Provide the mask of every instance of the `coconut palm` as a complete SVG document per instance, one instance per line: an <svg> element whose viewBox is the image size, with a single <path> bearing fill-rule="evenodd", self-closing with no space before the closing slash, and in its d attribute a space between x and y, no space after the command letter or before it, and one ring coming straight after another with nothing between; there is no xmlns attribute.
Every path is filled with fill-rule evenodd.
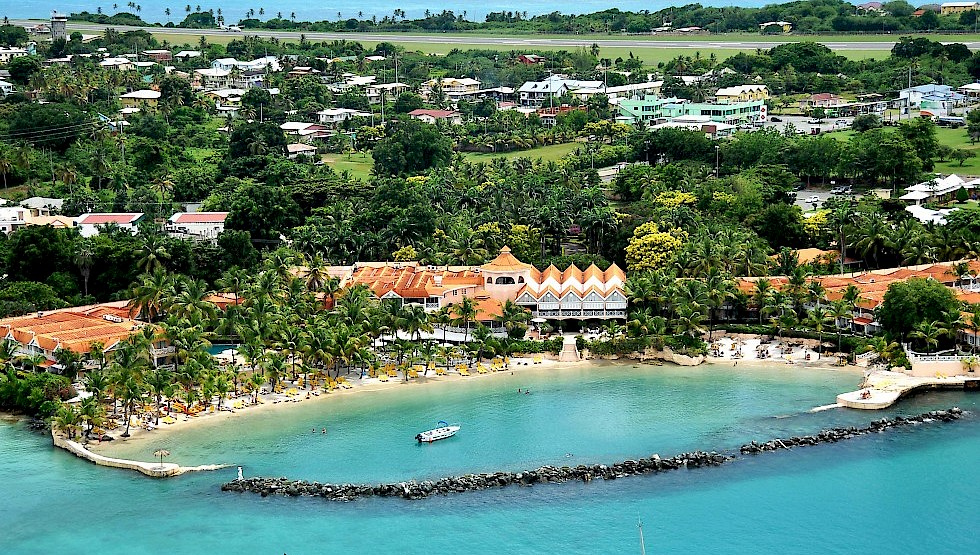
<svg viewBox="0 0 980 555"><path fill-rule="evenodd" d="M926 351L937 348L939 339L944 333L941 322L936 321L921 321L913 331L909 333L909 337L920 340Z"/></svg>
<svg viewBox="0 0 980 555"><path fill-rule="evenodd" d="M56 414L52 420L54 427L62 432L71 440L75 439L81 427L82 417L77 407L61 403Z"/></svg>
<svg viewBox="0 0 980 555"><path fill-rule="evenodd" d="M823 334L825 324L827 323L830 316L827 310L818 304L809 313L807 322L818 334L818 353L822 353L822 332Z"/></svg>
<svg viewBox="0 0 980 555"><path fill-rule="evenodd" d="M163 313L164 300L173 292L173 278L162 269L157 269L153 273L141 275L139 283L131 289L131 300L128 305L131 314L150 322L157 320Z"/></svg>
<svg viewBox="0 0 980 555"><path fill-rule="evenodd" d="M842 340L842 331L841 320L850 320L854 317L852 305L841 299L831 303L827 312L827 316L833 321L836 329L838 341L838 352L841 352Z"/></svg>
<svg viewBox="0 0 980 555"><path fill-rule="evenodd" d="M474 300L468 297L464 297L461 302L452 305L452 312L456 323L461 324L464 329L464 336L463 343L468 342L469 322L474 320L477 316L477 308Z"/></svg>
<svg viewBox="0 0 980 555"><path fill-rule="evenodd" d="M148 392L155 400L157 411L155 423L159 426L160 413L163 397L171 397L174 392L174 374L169 369L157 368L148 372L144 380L144 384Z"/></svg>

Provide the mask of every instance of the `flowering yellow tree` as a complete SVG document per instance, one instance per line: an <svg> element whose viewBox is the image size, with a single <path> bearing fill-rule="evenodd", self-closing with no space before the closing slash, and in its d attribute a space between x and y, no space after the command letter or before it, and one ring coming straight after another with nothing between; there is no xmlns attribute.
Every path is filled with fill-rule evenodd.
<svg viewBox="0 0 980 555"><path fill-rule="evenodd" d="M670 191L665 191L658 194L655 199L656 203L670 209L676 208L682 205L695 205L698 199L694 193L672 190Z"/></svg>
<svg viewBox="0 0 980 555"><path fill-rule="evenodd" d="M681 245L684 235L683 231L676 229L668 231L661 231L655 222L648 222L639 226L634 230L633 235L629 240L626 249L626 259L629 270L640 270L655 269L663 266L666 262Z"/></svg>

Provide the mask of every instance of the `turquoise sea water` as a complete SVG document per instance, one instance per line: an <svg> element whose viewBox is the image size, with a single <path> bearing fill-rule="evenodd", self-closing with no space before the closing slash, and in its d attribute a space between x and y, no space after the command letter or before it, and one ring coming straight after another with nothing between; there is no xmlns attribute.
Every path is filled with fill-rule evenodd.
<svg viewBox="0 0 980 555"><path fill-rule="evenodd" d="M6 421L0 424L0 553L168 553L639 553L636 519L642 517L648 553L978 553L980 541L971 531L980 490L971 476L980 457L980 396L953 391L913 397L886 414L833 410L814 414L805 412L855 385L860 375L826 370L730 368L606 367L393 388L387 391L338 396L165 436L113 447L112 452L148 459L155 448L167 447L180 464L224 462L243 465L247 475L280 475L324 481L386 481L549 464L607 462L657 453L668 455L689 449L733 449L745 441L813 431L836 425L864 424L884 415L957 405L973 412L963 421L944 425L928 424L836 444L743 459L724 467L600 482L492 490L412 502L394 499L367 499L345 504L221 493L220 484L235 477L235 468L163 480L97 467L49 446L49 440ZM457 437L428 446L414 444L411 435L442 418L464 426ZM533 395L517 395L517 387L530 387Z"/></svg>

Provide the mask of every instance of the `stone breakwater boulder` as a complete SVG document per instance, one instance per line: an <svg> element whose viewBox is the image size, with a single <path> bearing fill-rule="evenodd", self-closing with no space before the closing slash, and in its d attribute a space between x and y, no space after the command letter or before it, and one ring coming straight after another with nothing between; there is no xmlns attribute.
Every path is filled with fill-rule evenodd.
<svg viewBox="0 0 980 555"><path fill-rule="evenodd" d="M624 461L610 465L544 466L536 469L517 472L504 472L469 474L432 480L401 482L375 485L335 484L290 480L286 478L250 478L228 482L221 487L222 491L244 493L256 493L264 497L271 495L319 497L334 501L349 501L364 497L399 497L412 500L421 499L434 495L444 495L511 486L531 487L536 484L561 483L573 481L590 482L596 479L610 480L643 474L662 472L686 468L690 469L722 465L735 457L714 452L695 451L664 459L656 455L650 457Z"/></svg>
<svg viewBox="0 0 980 555"><path fill-rule="evenodd" d="M854 427L841 427L821 431L814 435L796 436L788 438L779 438L761 443L753 442L741 446L740 453L744 455L756 454L790 448L810 446L825 443L833 443L868 434L882 432L890 428L913 425L931 421L948 422L961 418L963 412L960 408L954 407L947 410L932 411L914 416L909 417L899 416L892 418L884 418L871 422L868 426L860 428Z"/></svg>
<svg viewBox="0 0 980 555"><path fill-rule="evenodd" d="M435 495L444 495L511 486L531 487L536 484L563 483L573 481L611 480L639 475L677 470L719 466L736 458L734 455L714 452L695 451L664 458L655 454L647 458L631 459L609 465L600 464L571 466L543 466L533 470L472 474L429 480L370 485L358 484L335 484L290 480L286 478L251 478L229 482L221 487L222 491L259 494L263 497L274 495L294 497L318 497L333 501L349 501L366 497L398 497L411 500L423 499ZM862 428L852 427L827 429L811 435L775 439L762 443L752 442L739 448L742 455L751 455L784 449L836 442L867 434L881 432L891 428L927 422L950 422L961 418L963 411L956 407L946 410L933 411L910 417L899 416L877 420Z"/></svg>

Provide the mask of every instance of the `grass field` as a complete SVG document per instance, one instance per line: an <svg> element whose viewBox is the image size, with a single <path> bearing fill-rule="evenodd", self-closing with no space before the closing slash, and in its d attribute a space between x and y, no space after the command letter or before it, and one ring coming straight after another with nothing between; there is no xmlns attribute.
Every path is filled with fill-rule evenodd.
<svg viewBox="0 0 980 555"><path fill-rule="evenodd" d="M488 162L495 158L504 158L510 160L518 158L523 158L540 159L544 161L554 161L562 158L577 149L582 147L583 143L573 142L539 147L534 149L499 153L464 153L466 159L473 162Z"/></svg>
<svg viewBox="0 0 980 555"><path fill-rule="evenodd" d="M321 157L325 163L335 171L339 173L345 171L349 171L352 176L359 179L369 180L373 162L370 152L359 152L350 155L344 154L325 154Z"/></svg>
<svg viewBox="0 0 980 555"><path fill-rule="evenodd" d="M974 152L978 157L968 159L961 165L956 161L936 162L934 172L948 174L954 173L963 176L980 176L980 143L972 144L967 134L966 127L955 128L938 127L937 132L937 137L941 145L947 146L956 149L966 149ZM828 135L846 142L856 133L849 130L831 133Z"/></svg>
<svg viewBox="0 0 980 555"><path fill-rule="evenodd" d="M600 55L609 59L627 58L630 53L652 66L671 60L680 55L695 56L698 52L703 58L713 53L720 61L741 52L755 52L754 48L722 48L707 46L703 49L693 48L665 48L657 45L656 37L650 37L650 46L630 47L608 46L601 48ZM397 40L398 35L393 33L391 42L404 48L409 51L418 51L428 54L445 54L456 48L467 49L497 49L502 51L521 50L517 46L504 44L497 47L484 44L450 44L434 41L430 43L404 42ZM860 60L872 58L883 58L888 56L889 50L859 50L839 49L839 54L853 60ZM196 35L173 33L159 33L155 36L161 41L165 40L174 45L197 45L200 37ZM208 43L225 44L242 36L237 34L216 33L207 37ZM713 41L723 43L727 41L745 40L749 37L760 38L753 35L736 35L724 35ZM534 45L532 49L538 51L571 50L575 47L559 46ZM368 48L372 48L378 43L370 41L360 41ZM811 40L807 36L796 40ZM788 43L792 37L776 37L785 38ZM687 40L695 37L683 37ZM837 42L848 42L834 39ZM639 37L628 37L634 39Z"/></svg>

